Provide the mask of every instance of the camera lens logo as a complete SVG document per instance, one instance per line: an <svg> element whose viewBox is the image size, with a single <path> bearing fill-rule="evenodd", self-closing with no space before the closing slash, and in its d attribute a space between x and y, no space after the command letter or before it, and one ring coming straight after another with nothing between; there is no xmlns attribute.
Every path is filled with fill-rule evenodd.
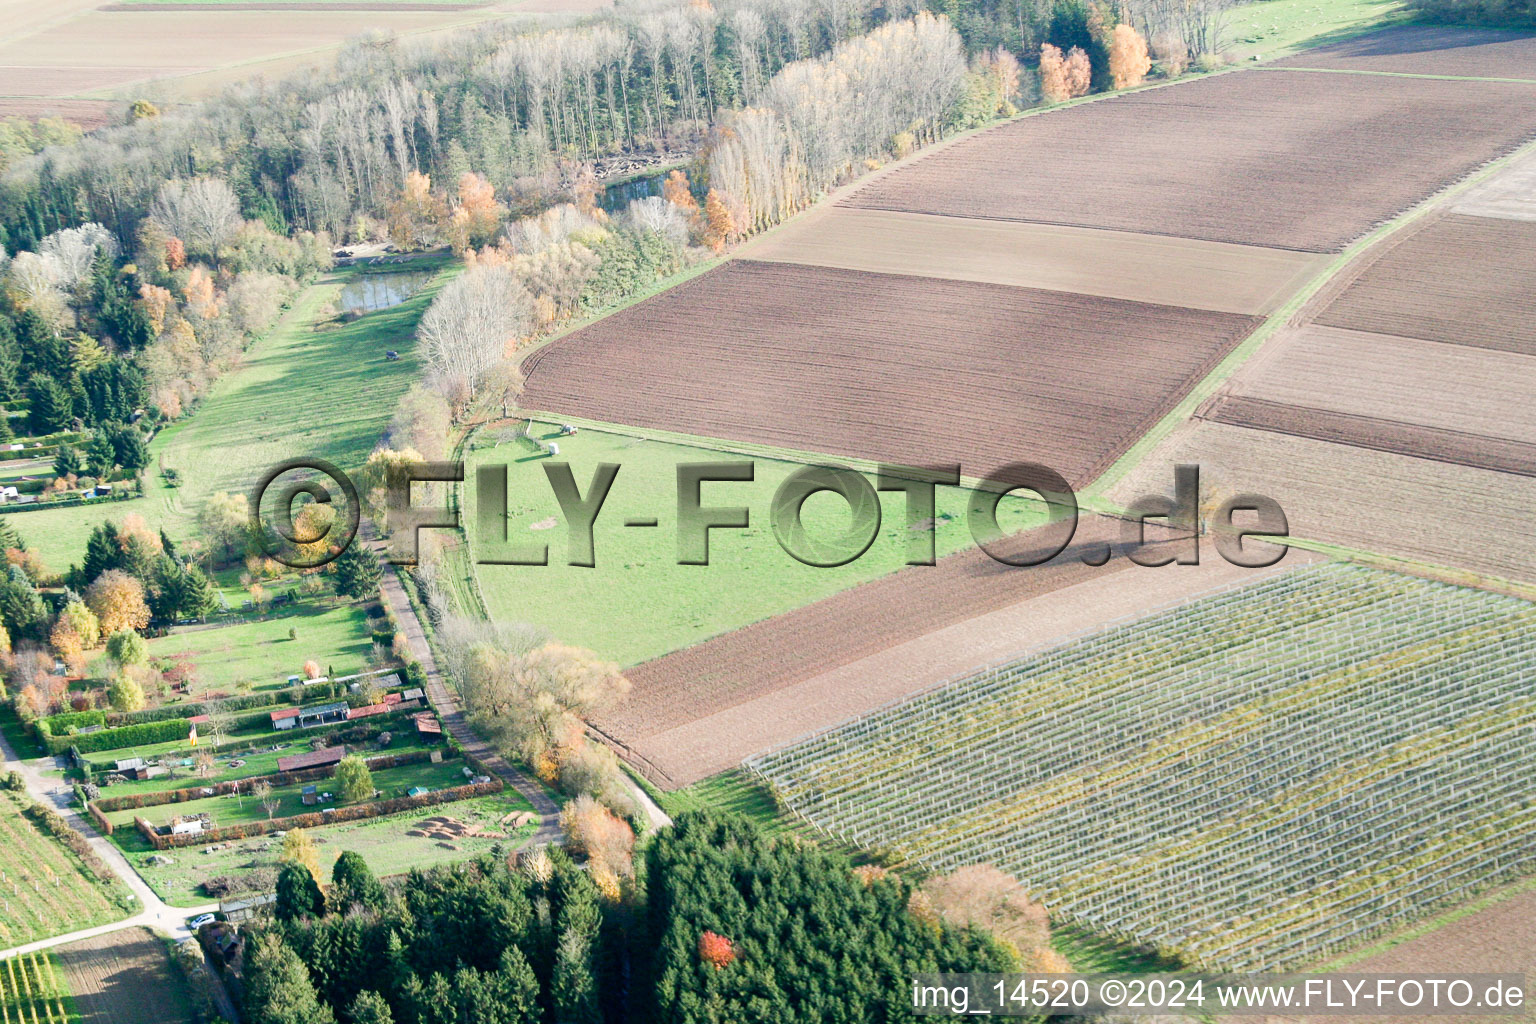
<svg viewBox="0 0 1536 1024"><path fill-rule="evenodd" d="M331 562L345 550L359 531L361 509L357 489L345 472L321 458L302 458L285 461L269 469L251 493L251 519L256 542L267 557L290 567L302 569L316 568Z"/></svg>

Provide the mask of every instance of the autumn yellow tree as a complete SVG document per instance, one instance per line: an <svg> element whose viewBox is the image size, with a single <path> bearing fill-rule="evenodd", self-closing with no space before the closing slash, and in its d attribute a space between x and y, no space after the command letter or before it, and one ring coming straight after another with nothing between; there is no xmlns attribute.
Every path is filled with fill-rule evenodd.
<svg viewBox="0 0 1536 1024"><path fill-rule="evenodd" d="M446 226L449 243L454 252L461 255L472 245L483 245L490 241L500 226L505 208L495 200L493 187L482 175L466 171L459 178L457 189L457 201Z"/></svg>
<svg viewBox="0 0 1536 1024"><path fill-rule="evenodd" d="M1121 89L1141 84L1151 66L1146 39L1134 28L1124 23L1115 25L1112 35L1109 58L1109 69L1114 88Z"/></svg>
<svg viewBox="0 0 1536 1024"><path fill-rule="evenodd" d="M134 577L120 570L107 570L91 583L85 593L86 604L96 617L102 634L109 635L124 630L136 630L144 628L148 624L150 613L145 600L143 584Z"/></svg>
<svg viewBox="0 0 1536 1024"><path fill-rule="evenodd" d="M635 837L629 825L590 795L582 794L568 803L561 813L560 822L573 852L586 856L594 873L606 869L621 877L633 877L634 871L632 856Z"/></svg>
<svg viewBox="0 0 1536 1024"><path fill-rule="evenodd" d="M1065 68L1065 62L1061 49L1051 44L1044 42L1041 46L1039 69L1042 95L1048 102L1057 103L1067 100L1071 95L1068 87Z"/></svg>
<svg viewBox="0 0 1536 1024"><path fill-rule="evenodd" d="M61 616L54 626L50 634L50 645L64 664L69 675L76 677L83 675L85 664L84 646L82 639L68 620Z"/></svg>
<svg viewBox="0 0 1536 1024"><path fill-rule="evenodd" d="M713 252L720 253L729 239L736 232L737 228L724 196L712 187L706 196L705 211L705 229L704 242Z"/></svg>
<svg viewBox="0 0 1536 1024"><path fill-rule="evenodd" d="M432 193L430 176L416 171L412 171L407 174L400 196L387 206L386 215L391 240L402 249L413 249L429 241L429 235L445 216L444 203Z"/></svg>
<svg viewBox="0 0 1536 1024"><path fill-rule="evenodd" d="M670 204L691 215L698 212L698 204L692 193L687 175L681 168L670 171L663 183L663 198Z"/></svg>
<svg viewBox="0 0 1536 1024"><path fill-rule="evenodd" d="M60 614L60 621L67 623L79 638L85 649L95 648L102 640L99 622L93 612L82 601L74 600L68 603Z"/></svg>
<svg viewBox="0 0 1536 1024"><path fill-rule="evenodd" d="M141 284L140 297L142 306L156 335L160 334L164 328L167 310L173 306L174 299L169 289L147 283Z"/></svg>
<svg viewBox="0 0 1536 1024"><path fill-rule="evenodd" d="M323 885L324 879L321 873L318 851L308 833L303 829L290 829L285 836L278 860L280 865L295 864L308 870L318 885Z"/></svg>

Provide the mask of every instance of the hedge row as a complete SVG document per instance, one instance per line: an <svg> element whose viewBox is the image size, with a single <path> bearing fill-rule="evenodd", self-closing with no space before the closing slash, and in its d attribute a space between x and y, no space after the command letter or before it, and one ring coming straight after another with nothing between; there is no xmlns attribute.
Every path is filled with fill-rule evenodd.
<svg viewBox="0 0 1536 1024"><path fill-rule="evenodd" d="M106 712L99 710L85 710L60 713L38 720L37 725L40 730L46 728L51 734L63 736L70 727L81 728L107 724Z"/></svg>
<svg viewBox="0 0 1536 1024"><path fill-rule="evenodd" d="M114 827L94 802L87 802L86 809L99 831L106 836L111 836L114 832Z"/></svg>
<svg viewBox="0 0 1536 1024"><path fill-rule="evenodd" d="M277 831L320 827L341 822L361 820L458 801L501 792L506 786L499 778L492 778L490 782L464 785L417 796L409 796L340 807L278 819L251 822L187 835L160 835L151 824L141 817L135 817L135 825L147 841L157 850L161 850L254 837Z"/></svg>
<svg viewBox="0 0 1536 1024"><path fill-rule="evenodd" d="M107 813L127 809L135 809L208 798L207 790L212 789L215 796L227 795L242 789L247 792L255 785L264 782L269 783L275 788L332 777L336 767L332 765L202 785L167 790L101 797L91 805ZM367 759L369 770L384 770L426 762L430 756L430 751L419 750L393 754L387 754Z"/></svg>
<svg viewBox="0 0 1536 1024"><path fill-rule="evenodd" d="M93 504L134 499L140 496L137 492L122 490L116 490L110 495L87 500L79 497L12 505L5 508L0 514L9 515L84 505L88 503Z"/></svg>
<svg viewBox="0 0 1536 1024"><path fill-rule="evenodd" d="M59 754L74 746L82 754L133 746L166 742L187 738L191 724L184 717L156 722L136 724L89 733L55 736L43 721L39 723L38 734L50 754Z"/></svg>

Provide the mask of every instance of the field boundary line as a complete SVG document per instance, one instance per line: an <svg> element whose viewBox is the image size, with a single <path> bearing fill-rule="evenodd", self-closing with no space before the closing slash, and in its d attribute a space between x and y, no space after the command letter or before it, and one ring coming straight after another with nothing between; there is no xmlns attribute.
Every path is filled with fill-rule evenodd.
<svg viewBox="0 0 1536 1024"><path fill-rule="evenodd" d="M1280 569L1273 566L1258 570L1257 575L1218 585L1083 629L1076 630L1022 648L1014 654L991 660L902 697L891 700L834 724L810 731L767 750L761 751L742 761L740 766L772 787L767 778L750 763L767 754L788 749L839 731L852 723L879 715L986 672L998 670L1026 659L1203 601L1259 584L1272 577L1293 573L1335 571L1326 568L1343 564L1332 559Z"/></svg>
<svg viewBox="0 0 1536 1024"><path fill-rule="evenodd" d="M1256 65L1252 70L1267 71L1295 71L1312 73L1369 76L1449 81L1465 81L1512 84L1523 84L1536 85L1536 78L1515 78L1400 72L1360 69L1269 65Z"/></svg>
<svg viewBox="0 0 1536 1024"><path fill-rule="evenodd" d="M1491 161L1349 244L1292 298L1268 316L1257 330L1230 352L1189 394L1092 482L1083 487L1078 501L1087 508L1105 500L1108 491L1136 468L1177 428L1190 421L1195 411L1256 354L1274 334L1293 323L1306 308L1309 302L1338 276L1379 243L1441 209L1443 205L1497 173L1507 165L1536 152L1536 141L1530 141Z"/></svg>

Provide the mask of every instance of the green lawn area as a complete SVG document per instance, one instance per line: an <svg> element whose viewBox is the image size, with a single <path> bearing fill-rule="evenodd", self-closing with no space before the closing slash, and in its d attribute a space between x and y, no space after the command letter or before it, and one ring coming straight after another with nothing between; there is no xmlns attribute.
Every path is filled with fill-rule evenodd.
<svg viewBox="0 0 1536 1024"><path fill-rule="evenodd" d="M277 608L264 619L208 628L186 627L150 641L151 657L165 659L187 654L196 668L192 697L199 698L208 690L234 693L245 682L255 689L286 686L289 675L299 675L306 660L315 659L325 672L333 669L339 677L364 672L372 646L364 604L331 604L328 598L304 598L298 603ZM289 640L289 629L297 630L297 640Z"/></svg>
<svg viewBox="0 0 1536 1024"><path fill-rule="evenodd" d="M279 758L310 750L308 742L278 742L281 749L220 756L207 776L197 776L195 768L177 768L175 778L166 777L117 783L102 789L104 796L115 797L140 793L189 788L195 786L277 774ZM409 728L393 730L394 738L387 749L365 751L366 756L380 756L386 754L401 754L427 748ZM230 763L236 760L244 762L239 768L230 767ZM112 753L94 756L101 759L111 758Z"/></svg>
<svg viewBox="0 0 1536 1024"><path fill-rule="evenodd" d="M17 515L11 522L52 568L61 569L81 559L88 532L100 521L135 512L179 542L194 536L196 515L206 497L221 490L246 496L264 469L290 457L318 456L348 470L361 466L387 426L399 398L420 375L413 332L439 285L430 286L401 304L337 326L331 308L345 283L364 270L344 267L305 289L269 333L251 345L240 368L220 380L200 407L188 417L162 430L151 444L152 467L145 472L146 499ZM181 487L168 487L156 469L161 463L180 472ZM386 349L400 352L398 361L385 360Z"/></svg>
<svg viewBox="0 0 1536 1024"><path fill-rule="evenodd" d="M750 819L763 834L773 836L795 832L802 835L812 835L814 831L794 816L780 810L767 787L745 772L731 770L674 791L662 793L653 789L648 790L668 815L674 817L692 811L738 814Z"/></svg>
<svg viewBox="0 0 1536 1024"><path fill-rule="evenodd" d="M526 799L510 787L500 793L364 821L346 823L308 830L320 850L320 863L327 876L340 852L351 850L360 853L377 875L386 876L463 860L492 851L498 845L511 852L529 839L537 824L513 831L500 825L503 818L514 812L532 810ZM227 844L210 854L195 846L167 852L173 863L168 865L148 863L153 853L135 833L120 843L133 866L159 896L174 906L190 907L209 902L197 887L205 880L220 876L234 876L262 869L275 870L282 839L264 836ZM425 819L438 816L450 817L485 830L505 832L508 838L461 837L445 845L439 840L405 835Z"/></svg>
<svg viewBox="0 0 1536 1024"><path fill-rule="evenodd" d="M1396 20L1402 10L1401 0L1257 0L1236 6L1228 16L1223 36L1225 52L1235 60L1246 60L1255 55L1263 59L1274 58L1296 49L1333 42L1375 27L1384 20Z"/></svg>
<svg viewBox="0 0 1536 1024"><path fill-rule="evenodd" d="M664 441L585 425L576 436L560 438L560 462L568 462L581 493L587 494L597 463L608 462L622 466L594 525L595 568L568 565L566 529L543 466L552 460L535 454L528 442L495 443L494 432L481 432L468 456L463 506L474 559L492 554L477 535L475 479L478 466L508 465L508 538L512 544L548 543L548 566L477 565L473 568L493 620L526 621L545 628L560 642L587 647L624 665L633 664L789 610L903 567L909 538L904 493L881 493L882 519L878 536L864 556L837 568L802 565L779 547L769 522L770 503L780 482L814 458L777 452L747 456L680 441ZM710 565L677 565L677 466L684 462L755 461L755 481L703 484L704 506L748 506L751 527L710 531ZM973 544L965 518L970 490L942 486L936 495L938 555L951 553ZM818 493L803 504L805 531L814 540L830 540L846 531L852 519L847 503L834 494ZM1000 526L1010 532L1043 522L1042 505L1010 496L1000 508ZM657 528L626 528L630 518L655 518ZM538 425L536 434L550 434L549 425Z"/></svg>
<svg viewBox="0 0 1536 1024"><path fill-rule="evenodd" d="M178 816L211 813L216 828L268 819L269 815L259 802L250 796L222 795L199 800L170 803L144 808L127 808L106 813L106 817L115 827L114 839L122 846L130 837L136 842L139 838L133 828L135 816L141 817L159 826ZM388 798L403 797L414 787L438 790L466 784L463 759L452 759L436 764L426 762L373 772L374 786ZM324 806L342 806L335 802L324 805L305 806L300 796L305 785L316 785L320 793L335 792L334 780L327 779L311 783L295 784L274 789L273 793L281 802L271 816L281 818L320 810ZM108 791L115 793L119 786Z"/></svg>

